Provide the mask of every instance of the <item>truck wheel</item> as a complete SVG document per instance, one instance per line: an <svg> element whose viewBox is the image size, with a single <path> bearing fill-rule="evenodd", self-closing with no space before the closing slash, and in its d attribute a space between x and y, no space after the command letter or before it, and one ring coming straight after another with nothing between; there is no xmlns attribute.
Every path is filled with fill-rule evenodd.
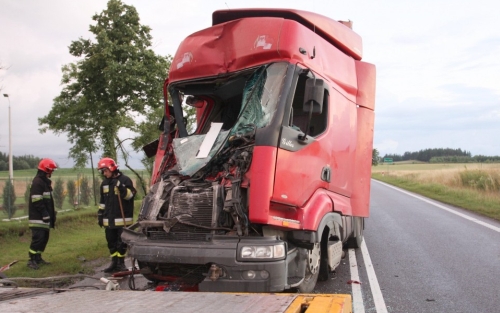
<svg viewBox="0 0 500 313"><path fill-rule="evenodd" d="M353 222L353 231L351 235L348 239L346 244L348 248L356 248L354 249L360 248L361 244L363 240L364 218L360 217L354 217Z"/></svg>
<svg viewBox="0 0 500 313"><path fill-rule="evenodd" d="M320 243L316 243L312 250L308 250L308 255L304 281L298 286L298 291L301 293L312 293L315 287L318 278L320 267L321 252Z"/></svg>

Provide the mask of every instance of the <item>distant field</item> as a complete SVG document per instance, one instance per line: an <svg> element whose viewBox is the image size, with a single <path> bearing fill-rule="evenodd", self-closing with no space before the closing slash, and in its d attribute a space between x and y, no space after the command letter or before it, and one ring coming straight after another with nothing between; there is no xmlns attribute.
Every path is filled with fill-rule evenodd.
<svg viewBox="0 0 500 313"><path fill-rule="evenodd" d="M14 171L14 189L16 197L15 203L17 208L16 212L13 217L18 217L25 216L27 212L24 195L37 172L36 168L28 170L18 170ZM63 169L58 169L53 173L51 178L53 188L57 179L62 179L64 183L64 189L67 190L67 182L71 180L75 182L85 176L86 176L91 188L92 184L93 176L91 169L83 169L61 168ZM9 171L0 171L0 219L7 217L7 213L3 212L2 208L3 200L3 195L5 184L9 176ZM129 176L134 182L137 188L137 179L136 175L127 169L122 172ZM138 170L137 173L147 182L149 179L149 173L145 170ZM61 209L75 209L75 205L69 203L67 196ZM97 186L98 186L102 180L102 176L95 169L94 173ZM95 202L92 195L90 206L95 206ZM77 206L83 208L81 203ZM98 190L97 192L96 198L98 198ZM140 199L139 194L137 199Z"/></svg>
<svg viewBox="0 0 500 313"><path fill-rule="evenodd" d="M432 170L436 171L461 170L481 169L479 170L500 169L500 163L448 163L444 164L434 163L428 163L417 161L403 161L401 162L395 162L392 164L386 164L382 163L377 166L372 166L372 173L390 172L413 171L427 171Z"/></svg>
<svg viewBox="0 0 500 313"><path fill-rule="evenodd" d="M86 175L90 177L92 176L92 171L90 168L82 169L62 168L58 169L53 173L52 180L59 178L59 177L64 179L69 178L75 178L79 175ZM15 179L28 179L30 180L36 175L37 171L36 169L31 169L29 170L16 170L13 174ZM10 176L8 171L0 171L0 179L6 179ZM141 175L149 176L146 170L136 170ZM121 171L127 175L132 175L131 171L127 169ZM100 177L98 172L99 171L95 170L96 177Z"/></svg>
<svg viewBox="0 0 500 313"><path fill-rule="evenodd" d="M372 167L372 178L424 195L430 198L466 209L500 220L500 163L494 163L436 164L409 162L399 163L397 162L391 165L387 164Z"/></svg>

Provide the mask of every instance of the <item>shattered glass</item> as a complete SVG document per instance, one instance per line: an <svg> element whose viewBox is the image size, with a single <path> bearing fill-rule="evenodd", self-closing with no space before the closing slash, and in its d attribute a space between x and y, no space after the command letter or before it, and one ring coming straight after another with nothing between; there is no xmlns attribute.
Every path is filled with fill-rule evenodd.
<svg viewBox="0 0 500 313"><path fill-rule="evenodd" d="M243 103L246 104L241 113L235 125L231 131L231 135L244 133L253 128L261 128L267 126L271 121L277 108L277 104L280 96L285 74L288 66L284 63L277 63L265 68L261 68L255 72L249 80L244 88L243 95Z"/></svg>
<svg viewBox="0 0 500 313"><path fill-rule="evenodd" d="M287 63L276 63L269 66L259 68L248 80L243 90L243 105L236 123L232 129L228 131L221 131L211 149L207 158L197 159L196 156L206 135L194 135L187 137L173 139L174 152L176 156L178 164L180 168L179 173L185 176L191 176L201 169L212 160L221 147L225 146L229 136L245 134L257 128L261 128L270 124L277 108L287 68Z"/></svg>
<svg viewBox="0 0 500 313"><path fill-rule="evenodd" d="M230 131L221 131L218 135L216 140L209 153L208 157L199 159L196 156L206 135L197 135L181 138L175 138L173 141L174 152L177 158L179 169L179 173L184 176L191 176L206 165L214 156L225 141Z"/></svg>

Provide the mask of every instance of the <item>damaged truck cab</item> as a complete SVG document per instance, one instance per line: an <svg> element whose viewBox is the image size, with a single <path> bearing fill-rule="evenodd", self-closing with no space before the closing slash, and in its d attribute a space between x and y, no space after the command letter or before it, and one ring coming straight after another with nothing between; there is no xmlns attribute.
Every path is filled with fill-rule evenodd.
<svg viewBox="0 0 500 313"><path fill-rule="evenodd" d="M368 217L374 116L375 66L362 61L362 39L347 25L313 13L287 9L239 9L213 12L213 26L190 35L179 46L164 86L165 114L161 127L162 133L155 146L155 161L150 192L143 201L137 223L125 230L122 237L129 247L129 256L137 260L143 275L152 281L195 286L201 291L276 292L295 288L302 292L312 292L318 279L323 280L339 265L345 245L357 248L363 240L364 218ZM196 108L196 120L188 125L184 112L186 107Z"/></svg>

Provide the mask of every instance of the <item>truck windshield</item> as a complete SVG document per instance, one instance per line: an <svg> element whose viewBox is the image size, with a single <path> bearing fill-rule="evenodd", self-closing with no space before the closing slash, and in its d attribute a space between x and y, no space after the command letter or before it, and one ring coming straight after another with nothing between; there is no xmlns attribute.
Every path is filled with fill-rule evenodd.
<svg viewBox="0 0 500 313"><path fill-rule="evenodd" d="M174 151L179 169L181 175L191 176L197 172L215 157L227 143L229 137L236 136L242 136L249 133L255 133L256 129L268 126L273 119L281 93L288 63L274 63L259 68L229 76L225 79L217 78L212 81L195 82L191 84L185 84L171 90L174 106L182 107L197 101L202 101L201 107L196 108L196 122L192 124L191 128L196 129L193 135L181 138L174 138L173 143ZM199 157L200 149L208 147L209 151L206 157ZM182 118L189 121L189 116Z"/></svg>

